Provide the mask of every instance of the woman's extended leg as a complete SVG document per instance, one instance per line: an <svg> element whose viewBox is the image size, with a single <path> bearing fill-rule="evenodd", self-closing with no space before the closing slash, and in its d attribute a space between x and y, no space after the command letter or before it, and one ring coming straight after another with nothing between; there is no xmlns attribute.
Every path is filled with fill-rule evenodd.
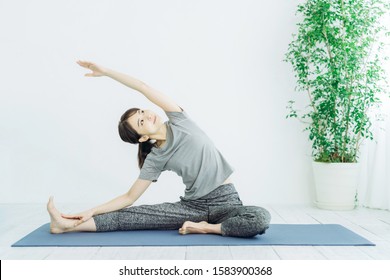
<svg viewBox="0 0 390 280"><path fill-rule="evenodd" d="M178 229L181 234L191 233L190 230L194 230L189 223L197 224L196 222L207 220L207 212L203 210L189 208L179 203L165 203L154 205L148 205L136 206L96 216L81 224L75 227L75 221L63 218L60 213L55 207L51 198L46 206L49 213L51 221L50 228L51 233L56 233L88 231L90 232L101 231L133 230L146 229ZM212 230L215 234L215 225L211 225ZM184 222L188 220L195 222Z"/></svg>
<svg viewBox="0 0 390 280"><path fill-rule="evenodd" d="M147 230L156 229L167 230L178 229L182 226L184 222L189 220L196 222L206 221L208 213L206 208L199 205L188 205L181 201L174 203L164 203L152 205L146 205L134 206L117 211L95 216L94 219L97 231L137 230Z"/></svg>
<svg viewBox="0 0 390 280"><path fill-rule="evenodd" d="M74 227L75 221L63 218L60 213L55 207L51 197L46 207L51 219L50 229L51 233L77 232L84 231L92 232L99 231L134 230L141 229L179 229L179 233L183 234L194 233L215 233L220 234L220 225L212 225L207 223L207 207L204 208L199 205L191 206L181 202L173 203L165 203L153 205L144 205L131 207L116 211L96 216L78 226ZM193 222L185 222L190 220Z"/></svg>

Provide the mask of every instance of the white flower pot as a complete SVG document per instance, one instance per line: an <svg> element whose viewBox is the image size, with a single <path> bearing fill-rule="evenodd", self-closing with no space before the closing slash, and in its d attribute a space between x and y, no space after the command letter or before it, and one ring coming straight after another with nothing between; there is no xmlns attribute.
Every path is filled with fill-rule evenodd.
<svg viewBox="0 0 390 280"><path fill-rule="evenodd" d="M356 196L358 184L359 167L359 163L330 163L312 162L316 191L316 199L315 203L320 209L337 210L351 210L355 208L356 202Z"/></svg>

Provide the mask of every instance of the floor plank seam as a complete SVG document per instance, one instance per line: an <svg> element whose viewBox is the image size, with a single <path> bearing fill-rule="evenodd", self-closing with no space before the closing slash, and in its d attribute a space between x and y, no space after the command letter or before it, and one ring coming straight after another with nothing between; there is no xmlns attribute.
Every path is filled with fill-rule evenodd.
<svg viewBox="0 0 390 280"><path fill-rule="evenodd" d="M308 214L309 216L320 224L324 224L322 222L310 214Z"/></svg>
<svg viewBox="0 0 390 280"><path fill-rule="evenodd" d="M370 260L371 260L375 259L369 254L360 247L362 246L355 246L358 250L370 258Z"/></svg>
<svg viewBox="0 0 390 280"><path fill-rule="evenodd" d="M314 250L318 252L325 260L328 260L329 258L327 256L323 254L319 247L313 246L311 246Z"/></svg>
<svg viewBox="0 0 390 280"><path fill-rule="evenodd" d="M230 260L233 260L234 259L232 249L231 251L231 246L228 246L228 250L230 255Z"/></svg>
<svg viewBox="0 0 390 280"><path fill-rule="evenodd" d="M287 223L287 221L280 215L281 214L277 212L279 211L276 211L274 207L270 206L269 208L273 210L272 211L276 213L279 218L285 222L283 223ZM271 222L272 220L272 215L271 217Z"/></svg>
<svg viewBox="0 0 390 280"><path fill-rule="evenodd" d="M385 239L380 236L379 236L373 231L368 228L367 228L363 225L356 225L359 227L363 229L373 235L375 235L375 237L382 241L383 241L387 240Z"/></svg>
<svg viewBox="0 0 390 280"><path fill-rule="evenodd" d="M276 254L280 261L281 259L282 261L282 257L281 256L277 251L275 247L276 246L272 246L272 248Z"/></svg>
<svg viewBox="0 0 390 280"><path fill-rule="evenodd" d="M383 220L379 218L379 222L380 221L388 225L390 225L390 222L385 220Z"/></svg>

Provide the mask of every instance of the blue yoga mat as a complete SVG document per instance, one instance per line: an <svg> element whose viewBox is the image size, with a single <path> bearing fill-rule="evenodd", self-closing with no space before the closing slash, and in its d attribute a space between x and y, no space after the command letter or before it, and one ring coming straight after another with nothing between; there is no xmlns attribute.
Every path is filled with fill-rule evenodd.
<svg viewBox="0 0 390 280"><path fill-rule="evenodd" d="M340 225L334 224L271 224L265 234L249 238L225 237L219 235L207 234L195 234L181 235L175 230L149 230L127 231L105 232L77 232L58 234L50 234L49 229L50 224L45 224L35 230L12 245L12 247L46 247L50 246L59 247L88 247L93 246L97 247L104 246L118 247L123 246L250 246L284 245L292 246L376 246L373 243Z"/></svg>

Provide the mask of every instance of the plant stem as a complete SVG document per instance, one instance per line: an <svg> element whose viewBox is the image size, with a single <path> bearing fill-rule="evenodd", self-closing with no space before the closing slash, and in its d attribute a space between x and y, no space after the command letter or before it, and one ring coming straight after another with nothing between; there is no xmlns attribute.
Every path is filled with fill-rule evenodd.
<svg viewBox="0 0 390 280"><path fill-rule="evenodd" d="M345 1L341 0L342 23L343 28L341 37L342 41L344 55L343 60L345 71L345 77L347 82L346 85L346 91L349 95L348 100L347 113L343 115L343 119L342 124L343 124L346 118L346 127L343 146L342 151L342 155L341 159L343 163L345 158L346 143L348 135L349 125L349 117L351 105L351 100L352 94L350 91L352 87L352 82L349 76L346 59L347 59L347 56L345 48L345 38L346 30L345 23L344 2ZM348 86L348 81L350 84L350 86Z"/></svg>
<svg viewBox="0 0 390 280"><path fill-rule="evenodd" d="M306 75L306 80L307 90L310 101L311 106L312 106L315 113L317 113L317 111L314 103L312 97L310 90L308 75ZM306 65L308 70L309 68L310 70L309 66L310 62L310 58L311 58L309 54L307 57L307 65ZM308 41L310 45L310 37L308 37Z"/></svg>
<svg viewBox="0 0 390 280"><path fill-rule="evenodd" d="M323 36L324 34L325 42L329 58L330 63L330 67L332 75L333 80L335 79L334 75L334 71L335 69L333 60L334 60L330 49L330 45L329 40L327 34L325 30L325 25L323 25L322 32ZM333 123L334 124L336 125L337 121L336 116L336 109L337 99L336 97L334 101L333 112L334 112ZM337 145L337 141L335 141L335 151L339 150L338 149ZM322 14L322 17L324 17L324 14ZM324 19L323 22L324 24Z"/></svg>

